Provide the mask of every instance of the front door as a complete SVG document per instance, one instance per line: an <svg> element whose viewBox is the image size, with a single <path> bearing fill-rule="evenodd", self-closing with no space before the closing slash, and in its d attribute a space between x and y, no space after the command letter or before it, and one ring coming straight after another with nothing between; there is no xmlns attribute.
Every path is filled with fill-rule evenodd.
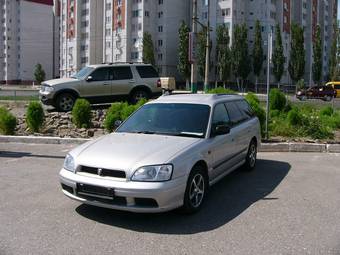
<svg viewBox="0 0 340 255"><path fill-rule="evenodd" d="M110 98L112 93L111 90L113 75L112 71L112 67L103 67L95 69L84 81L80 89L81 95L81 96L89 99L92 101L98 102L102 102L106 101L107 98Z"/></svg>
<svg viewBox="0 0 340 255"><path fill-rule="evenodd" d="M235 152L234 137L233 131L231 129L231 133L217 136L210 138L210 150L212 157L212 169L210 174L211 180L216 178L226 170L231 167L230 160ZM211 130L212 130L218 125L230 125L230 120L227 111L224 104L220 103L215 106L212 119Z"/></svg>

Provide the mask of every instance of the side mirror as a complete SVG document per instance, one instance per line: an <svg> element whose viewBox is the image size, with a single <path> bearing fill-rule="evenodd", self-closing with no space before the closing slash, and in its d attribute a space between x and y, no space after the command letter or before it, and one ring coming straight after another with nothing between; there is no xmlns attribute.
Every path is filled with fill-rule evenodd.
<svg viewBox="0 0 340 255"><path fill-rule="evenodd" d="M88 76L86 79L87 82L89 82L93 81L93 77L92 76Z"/></svg>
<svg viewBox="0 0 340 255"><path fill-rule="evenodd" d="M230 132L230 126L228 125L219 125L215 126L212 130L211 135L212 133L212 137L223 135L229 134Z"/></svg>
<svg viewBox="0 0 340 255"><path fill-rule="evenodd" d="M114 123L114 127L115 129L119 127L122 123L122 121L120 120L116 120Z"/></svg>

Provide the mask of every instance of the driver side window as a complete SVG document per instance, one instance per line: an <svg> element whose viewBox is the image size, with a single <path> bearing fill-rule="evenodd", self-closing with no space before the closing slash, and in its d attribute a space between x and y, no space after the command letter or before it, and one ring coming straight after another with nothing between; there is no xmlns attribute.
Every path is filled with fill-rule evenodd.
<svg viewBox="0 0 340 255"><path fill-rule="evenodd" d="M229 125L230 121L228 113L224 104L222 103L217 105L216 105L214 109L213 117L212 122L212 129L219 125Z"/></svg>
<svg viewBox="0 0 340 255"><path fill-rule="evenodd" d="M99 68L92 72L90 75L92 77L92 81L106 81L112 79L110 73L112 73L111 68Z"/></svg>

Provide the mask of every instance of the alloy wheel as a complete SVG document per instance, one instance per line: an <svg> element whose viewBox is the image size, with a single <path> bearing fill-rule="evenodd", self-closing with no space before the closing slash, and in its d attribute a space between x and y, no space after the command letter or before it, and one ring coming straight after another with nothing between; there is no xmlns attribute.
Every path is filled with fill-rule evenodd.
<svg viewBox="0 0 340 255"><path fill-rule="evenodd" d="M197 173L192 180L191 185L190 183L189 198L190 202L192 206L196 208L199 207L203 200L205 189L205 184L204 177L199 173Z"/></svg>

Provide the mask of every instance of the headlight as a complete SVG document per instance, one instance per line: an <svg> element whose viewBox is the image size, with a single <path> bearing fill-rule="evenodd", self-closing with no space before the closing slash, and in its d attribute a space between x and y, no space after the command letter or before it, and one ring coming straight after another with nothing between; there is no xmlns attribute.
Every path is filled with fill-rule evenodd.
<svg viewBox="0 0 340 255"><path fill-rule="evenodd" d="M43 85L41 87L41 92L53 92L54 91L54 87L53 86Z"/></svg>
<svg viewBox="0 0 340 255"><path fill-rule="evenodd" d="M75 169L73 168L75 168L74 159L70 154L67 154L64 161L64 169L68 170L69 171L74 172Z"/></svg>
<svg viewBox="0 0 340 255"><path fill-rule="evenodd" d="M145 166L140 168L136 170L131 179L133 181L157 182L158 182L170 180L172 175L173 167L172 165L156 165L154 166Z"/></svg>

